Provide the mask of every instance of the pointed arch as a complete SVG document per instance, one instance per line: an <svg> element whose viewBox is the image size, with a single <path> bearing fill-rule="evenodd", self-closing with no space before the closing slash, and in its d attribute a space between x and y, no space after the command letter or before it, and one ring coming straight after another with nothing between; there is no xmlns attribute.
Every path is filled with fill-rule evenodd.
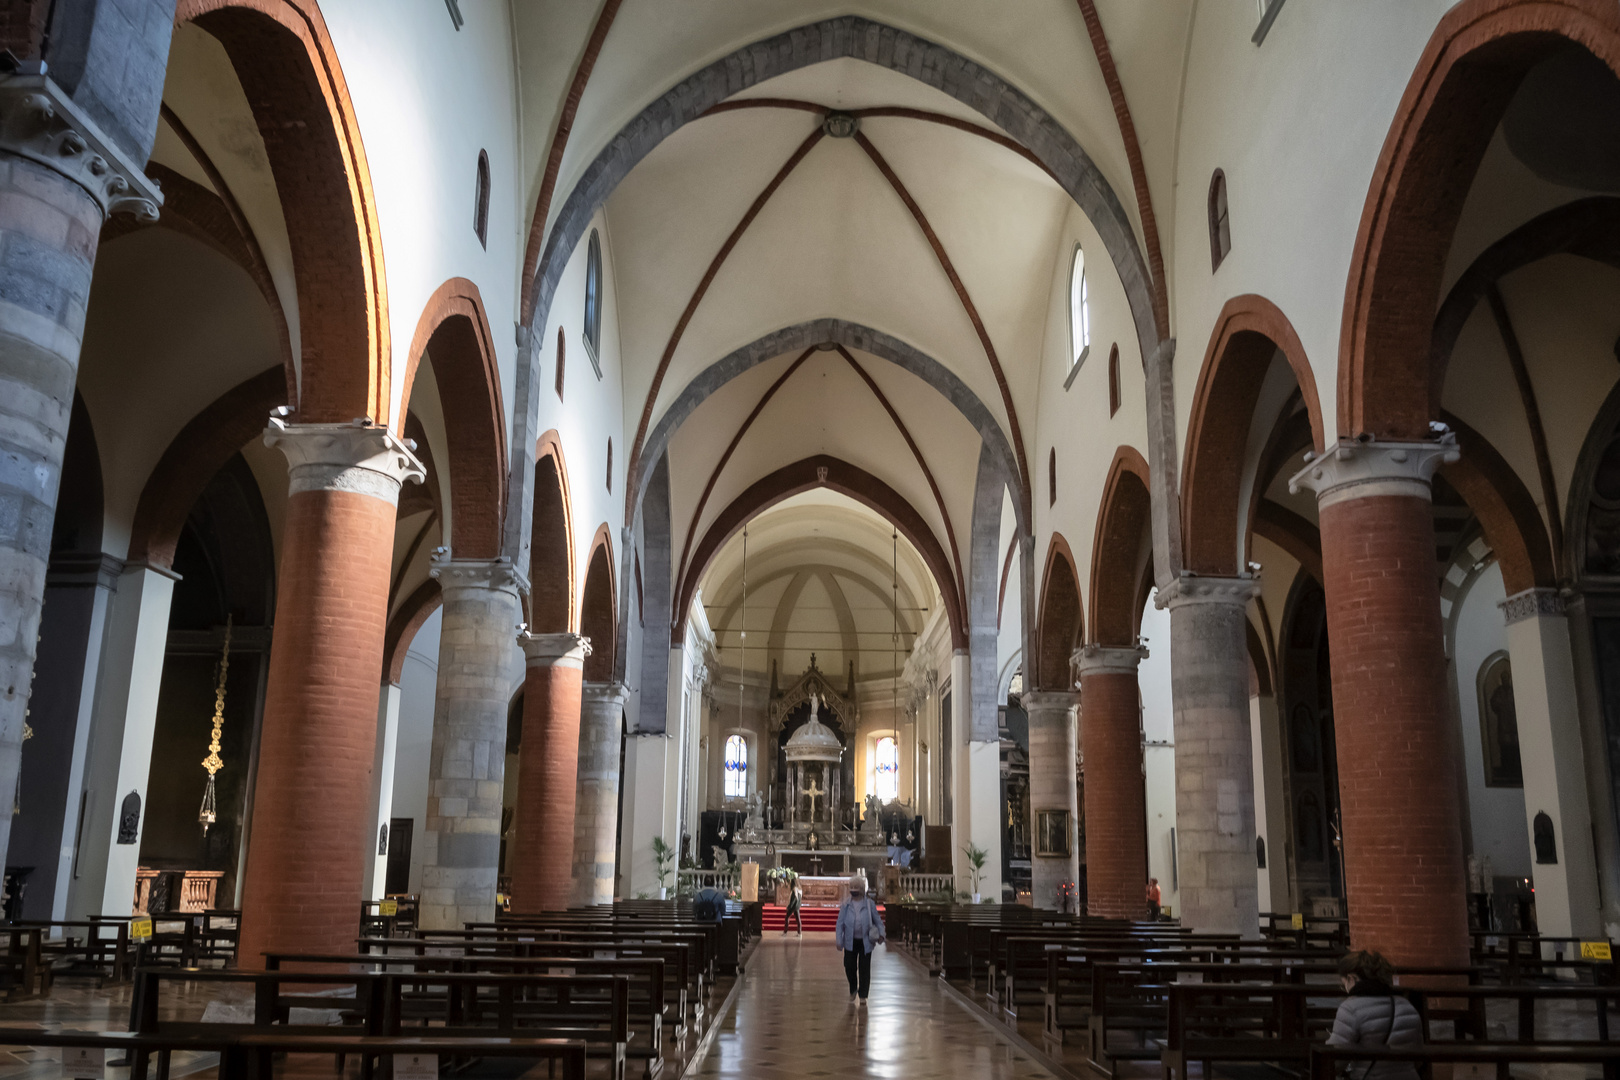
<svg viewBox="0 0 1620 1080"><path fill-rule="evenodd" d="M401 603L390 619L385 633L383 667L386 682L396 685L401 683L404 661L416 634L443 602L443 596L437 579L429 578Z"/></svg>
<svg viewBox="0 0 1620 1080"><path fill-rule="evenodd" d="M382 424L390 420L391 350L381 234L360 129L331 38L316 0L179 0L175 24L193 22L223 45L256 119L282 205L297 291L301 341L297 417L300 422L347 422L362 415Z"/></svg>
<svg viewBox="0 0 1620 1080"><path fill-rule="evenodd" d="M1452 414L1443 412L1440 417L1456 432L1461 455L1458 461L1441 467L1440 474L1461 494L1479 521L1486 539L1496 554L1508 597L1530 588L1557 586L1556 560L1542 512L1513 467L1485 437Z"/></svg>
<svg viewBox="0 0 1620 1080"><path fill-rule="evenodd" d="M263 432L272 408L285 404L287 387L284 368L277 365L235 386L195 415L173 439L144 484L133 520L128 559L167 569L172 567L176 547L190 511L213 477L239 451Z"/></svg>
<svg viewBox="0 0 1620 1080"><path fill-rule="evenodd" d="M1315 450L1324 449L1325 431L1315 379L1299 338L1282 311L1264 297L1251 294L1231 298L1223 308L1207 348L1191 408L1183 471L1183 531L1187 569L1199 574L1232 575L1239 571L1239 520L1247 520L1248 508L1239 504L1249 437L1261 389L1274 356L1280 352L1294 374L1309 420Z"/></svg>
<svg viewBox="0 0 1620 1080"><path fill-rule="evenodd" d="M1609 0L1463 0L1442 16L1409 81L1375 167L1353 249L1342 318L1338 378L1338 428L1348 438L1364 433L1391 440L1426 438L1440 403L1431 389L1430 355L1444 266L1465 199L1487 147L1526 70L1561 46L1572 42L1586 48L1620 77L1620 10Z"/></svg>
<svg viewBox="0 0 1620 1080"><path fill-rule="evenodd" d="M694 556L679 584L671 631L671 643L679 645L684 639L686 620L699 583L722 545L748 522L768 508L800 492L824 487L858 501L890 522L921 555L940 591L951 631L953 649L967 649L967 631L963 602L943 546L920 514L894 489L859 467L829 455L815 455L783 467L753 483L718 514L694 550Z"/></svg>
<svg viewBox="0 0 1620 1080"><path fill-rule="evenodd" d="M1046 690L1067 690L1072 688L1070 656L1080 643L1083 626L1083 606L1079 591L1077 565L1070 546L1061 533L1054 532L1049 542L1048 554L1042 576L1037 634L1034 688Z"/></svg>
<svg viewBox="0 0 1620 1080"><path fill-rule="evenodd" d="M457 558L490 559L499 556L506 499L507 451L500 373L485 309L475 283L463 278L450 278L431 295L418 322L400 387L400 409L394 428L402 433L417 371L424 353L430 355L436 387L442 404L448 449L451 504L448 510L452 550Z"/></svg>
<svg viewBox="0 0 1620 1080"><path fill-rule="evenodd" d="M1097 519L1090 576L1091 605L1088 641L1107 646L1126 647L1134 645L1139 635L1143 593L1151 576L1151 512L1149 466L1138 450L1129 446L1118 447L1108 473Z"/></svg>
<svg viewBox="0 0 1620 1080"><path fill-rule="evenodd" d="M558 432L553 428L540 436L536 447L532 537L530 553L530 630L535 633L555 633L576 631L579 626L575 612L576 561L567 468Z"/></svg>
<svg viewBox="0 0 1620 1080"><path fill-rule="evenodd" d="M610 527L604 522L598 528L592 542L582 591L578 624L582 635L590 639L593 651L585 660L585 681L604 682L613 678L615 670L615 652L617 636L617 602L614 581L614 564Z"/></svg>

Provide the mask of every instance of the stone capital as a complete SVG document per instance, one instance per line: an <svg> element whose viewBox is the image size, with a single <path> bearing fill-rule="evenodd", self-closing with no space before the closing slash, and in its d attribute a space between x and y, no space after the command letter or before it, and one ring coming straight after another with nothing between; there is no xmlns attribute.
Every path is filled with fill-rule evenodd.
<svg viewBox="0 0 1620 1080"><path fill-rule="evenodd" d="M1150 654L1145 646L1127 647L1112 647L1095 644L1086 644L1075 650L1071 657L1072 666L1082 678L1088 674L1124 674L1133 676L1137 673L1139 662Z"/></svg>
<svg viewBox="0 0 1620 1080"><path fill-rule="evenodd" d="M1026 712L1032 714L1039 712L1064 712L1079 705L1080 695L1073 691L1038 690L1025 692L1020 699L1020 703Z"/></svg>
<svg viewBox="0 0 1620 1080"><path fill-rule="evenodd" d="M1289 480L1289 491L1294 494L1306 488L1315 492L1321 508L1359 498L1396 495L1432 499L1431 479L1441 465L1457 461L1460 455L1454 433L1445 430L1437 439L1414 442L1360 441L1342 438L1320 454L1308 458L1306 466Z"/></svg>
<svg viewBox="0 0 1620 1080"><path fill-rule="evenodd" d="M144 223L157 220L163 196L156 183L146 176L140 164L127 156L44 70L44 64L34 64L38 71L0 78L0 151L49 168L85 189L106 215L128 212Z"/></svg>
<svg viewBox="0 0 1620 1080"><path fill-rule="evenodd" d="M456 559L445 549L440 548L430 559L430 575L440 583L441 589L448 593L451 589L476 589L508 592L516 596L519 591L517 578L510 560L504 557L492 559Z"/></svg>
<svg viewBox="0 0 1620 1080"><path fill-rule="evenodd" d="M365 495L396 505L403 481L423 482L425 471L408 446L385 427L360 420L347 424L289 424L278 417L272 417L264 436L265 445L281 450L289 462L289 496L312 491L342 491Z"/></svg>
<svg viewBox="0 0 1620 1080"><path fill-rule="evenodd" d="M583 708L616 715L618 710L622 709L628 697L628 688L622 683L614 681L607 682L585 682L582 688L582 704Z"/></svg>
<svg viewBox="0 0 1620 1080"><path fill-rule="evenodd" d="M1565 618L1567 613L1564 600L1557 589L1544 587L1528 589L1509 597L1497 605L1503 613L1505 626L1511 626L1532 618Z"/></svg>
<svg viewBox="0 0 1620 1080"><path fill-rule="evenodd" d="M1156 594L1155 606L1160 609L1168 608L1172 610L1191 604L1222 604L1243 607L1260 592L1260 579L1252 574L1233 577L1203 576L1184 572Z"/></svg>
<svg viewBox="0 0 1620 1080"><path fill-rule="evenodd" d="M589 640L580 635L571 633L555 633L533 634L525 632L518 635L518 642L525 655L527 667L561 667L582 668L584 659L592 652Z"/></svg>

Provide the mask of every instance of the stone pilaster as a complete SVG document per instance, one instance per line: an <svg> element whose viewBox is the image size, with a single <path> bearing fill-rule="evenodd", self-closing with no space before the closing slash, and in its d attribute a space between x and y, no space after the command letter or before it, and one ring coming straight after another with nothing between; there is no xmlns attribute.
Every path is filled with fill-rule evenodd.
<svg viewBox="0 0 1620 1080"><path fill-rule="evenodd" d="M1085 768L1084 800L1088 914L1118 918L1141 918L1145 912L1146 858L1143 839L1146 830L1138 665L1148 654L1146 648L1085 645L1073 655L1081 683L1081 727Z"/></svg>
<svg viewBox="0 0 1620 1080"><path fill-rule="evenodd" d="M521 620L521 603L509 560L459 560L442 551L433 558L431 572L441 585L443 604L425 827L420 923L426 929L459 929L467 921L491 921L495 914L504 777L507 716L511 690L507 675L514 634Z"/></svg>
<svg viewBox="0 0 1620 1080"><path fill-rule="evenodd" d="M104 219L109 212L130 211L145 220L155 219L161 196L141 171L55 83L43 74L19 74L0 78L0 722L0 799L10 799L17 788L57 497L95 255ZM12 817L0 813L0 862L8 849Z"/></svg>
<svg viewBox="0 0 1620 1080"><path fill-rule="evenodd" d="M1219 578L1184 574L1158 593L1157 603L1170 609L1176 788L1176 843L1182 924L1202 931L1239 933L1250 938L1258 934L1258 894L1255 870L1255 815L1246 622L1248 601L1258 593L1259 580L1252 577Z"/></svg>
<svg viewBox="0 0 1620 1080"><path fill-rule="evenodd" d="M291 466L278 581L277 620L271 651L255 791L254 821L245 874L240 956L243 966L259 966L265 950L319 952L352 950L358 901L364 894L366 840L370 840L377 715L393 551L395 510L402 481L423 479L423 470L408 448L384 427L362 423L290 425L273 418L264 442L283 451Z"/></svg>
<svg viewBox="0 0 1620 1080"><path fill-rule="evenodd" d="M574 905L604 904L613 901L616 866L621 746L623 731L623 710L628 691L621 683L587 683L583 686L580 728L573 857Z"/></svg>
<svg viewBox="0 0 1620 1080"><path fill-rule="evenodd" d="M518 636L526 658L523 727L515 817L508 843L508 867L512 882L512 911L519 914L566 910L572 895L577 789L578 785L583 662L591 647L586 639L571 632Z"/></svg>
<svg viewBox="0 0 1620 1080"><path fill-rule="evenodd" d="M1032 846L1032 895L1034 906L1055 911L1061 907L1059 886L1066 882L1077 883L1080 858L1076 831L1078 824L1078 747L1076 709L1080 696L1071 691L1026 691L1020 701L1028 716L1031 828L1037 842ZM1067 854L1040 855L1042 811L1056 811L1068 813Z"/></svg>
<svg viewBox="0 0 1620 1080"><path fill-rule="evenodd" d="M1346 883L1353 946L1381 949L1398 965L1460 966L1469 958L1465 871L1455 777L1456 762L1436 571L1430 481L1438 466L1459 456L1450 433L1431 441L1396 443L1342 440L1314 458L1290 482L1290 490L1309 488L1317 494L1322 539Z"/></svg>

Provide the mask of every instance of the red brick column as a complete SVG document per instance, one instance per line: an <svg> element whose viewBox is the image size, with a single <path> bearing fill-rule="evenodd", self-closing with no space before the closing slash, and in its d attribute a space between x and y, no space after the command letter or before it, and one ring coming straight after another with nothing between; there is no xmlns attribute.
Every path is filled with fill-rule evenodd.
<svg viewBox="0 0 1620 1080"><path fill-rule="evenodd" d="M508 855L513 913L524 914L566 910L571 899L575 836L576 798L578 780L583 661L591 646L584 637L567 633L520 636L527 661L517 800Z"/></svg>
<svg viewBox="0 0 1620 1080"><path fill-rule="evenodd" d="M366 843L370 838L376 727L397 498L402 479L422 479L422 469L404 446L383 427L346 425L286 425L273 419L265 442L284 451L291 467L280 564L275 632L271 652L245 879L239 964L261 968L265 951L352 952L363 891Z"/></svg>
<svg viewBox="0 0 1620 1080"><path fill-rule="evenodd" d="M1148 652L1142 648L1110 648L1088 644L1080 651L1078 664L1081 686L1081 731L1084 778L1085 840L1087 872L1087 910L1090 915L1138 919L1144 917L1147 870L1145 843L1145 784L1143 772L1138 663Z"/></svg>
<svg viewBox="0 0 1620 1080"><path fill-rule="evenodd" d="M1347 891L1353 946L1381 950L1398 965L1466 965L1469 955L1464 862L1454 771L1458 766L1448 728L1453 723L1446 680L1429 481L1440 462L1457 458L1453 439L1429 443L1340 442L1311 463L1290 484L1316 490L1320 511Z"/></svg>

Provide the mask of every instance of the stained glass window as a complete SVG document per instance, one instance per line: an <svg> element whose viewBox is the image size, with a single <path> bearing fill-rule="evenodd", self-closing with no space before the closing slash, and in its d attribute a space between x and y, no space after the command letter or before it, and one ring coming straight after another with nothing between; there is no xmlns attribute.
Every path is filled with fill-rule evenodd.
<svg viewBox="0 0 1620 1080"><path fill-rule="evenodd" d="M899 788L899 762L898 747L895 738L886 736L877 741L875 751L875 792L880 802L888 802L897 799Z"/></svg>
<svg viewBox="0 0 1620 1080"><path fill-rule="evenodd" d="M1071 362L1076 365L1083 361L1089 348L1090 332L1089 292L1085 272L1084 254L1082 248L1076 247L1071 268L1070 291Z"/></svg>
<svg viewBox="0 0 1620 1080"><path fill-rule="evenodd" d="M745 737L735 734L728 737L725 744L724 775L724 793L726 797L745 797L747 793L748 750Z"/></svg>

